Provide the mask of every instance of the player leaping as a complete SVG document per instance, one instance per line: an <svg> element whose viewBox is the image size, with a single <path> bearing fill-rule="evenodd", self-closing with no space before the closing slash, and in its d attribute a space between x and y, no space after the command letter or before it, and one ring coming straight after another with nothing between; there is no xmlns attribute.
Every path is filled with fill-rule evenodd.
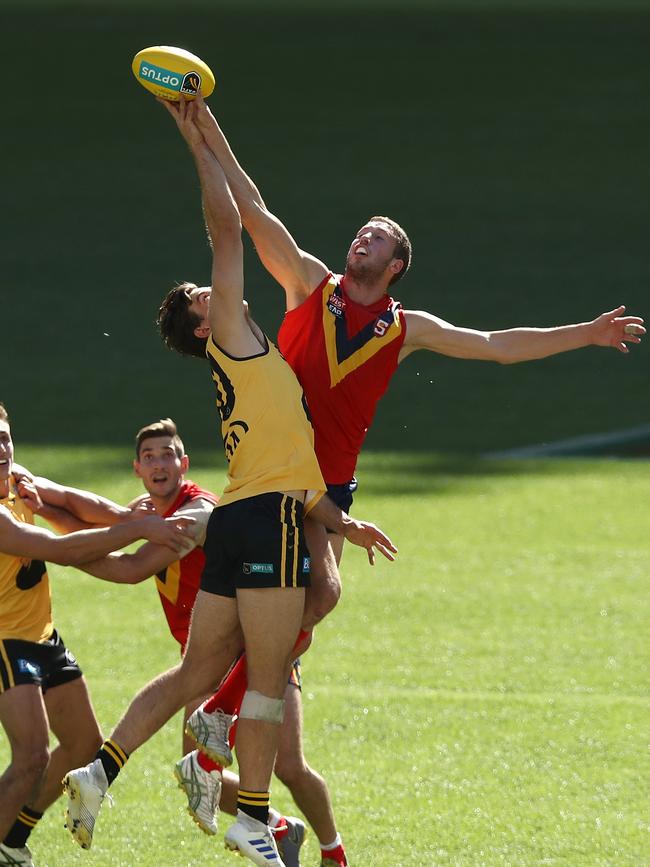
<svg viewBox="0 0 650 867"><path fill-rule="evenodd" d="M134 749L146 742L181 706L214 688L244 645L247 653L248 687L241 706L236 740L240 773L237 822L226 832L226 845L259 865L283 867L268 822L269 788L284 709L283 696L303 617L305 588L309 583L309 557L304 540L303 514L308 491L314 492L311 511L339 532L369 550L376 547L392 559L393 544L377 527L352 520L323 495L324 484L313 449L313 436L300 387L288 364L249 316L243 293L243 253L240 216L224 175L192 119L195 112L183 102L181 130L194 157L202 189L204 212L213 245L212 294L206 313L210 331L206 354L216 391L225 452L228 459L228 484L208 523L205 546L206 563L193 611L188 644L182 662L141 690L93 763L66 774L65 787L69 795L67 826L78 843L87 849L91 844L95 820L107 790Z"/></svg>
<svg viewBox="0 0 650 867"><path fill-rule="evenodd" d="M240 211L243 222L265 267L285 289L287 311L279 333L279 347L304 388L315 428L315 448L330 496L345 510L349 510L357 483L354 477L357 459L379 401L399 363L417 349L427 349L447 356L508 364L537 359L591 345L608 346L627 353L627 343L638 343L645 330L640 317L626 316L621 306L587 322L551 328L521 328L487 331L458 327L426 311L405 310L388 294L389 288L407 272L411 259L411 243L399 224L384 216L372 217L358 230L349 247L344 275L334 274L320 259L301 249L283 224L268 209L257 188L239 164L215 118L199 96L197 122L210 149L221 164ZM171 291L162 312L168 334L185 332L184 351L200 355L208 332L206 313L211 290L186 283ZM345 859L340 846L323 848L323 865L345 865ZM329 534L329 542L338 564L345 541L340 535ZM217 698L209 706L210 710L220 706ZM164 104L173 115L174 107Z"/></svg>

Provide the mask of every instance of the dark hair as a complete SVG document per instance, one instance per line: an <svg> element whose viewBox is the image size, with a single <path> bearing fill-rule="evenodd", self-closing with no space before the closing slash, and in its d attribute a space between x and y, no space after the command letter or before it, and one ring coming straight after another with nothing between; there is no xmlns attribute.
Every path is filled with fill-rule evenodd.
<svg viewBox="0 0 650 867"><path fill-rule="evenodd" d="M406 273L410 266L412 258L412 246L407 234L397 222L385 216L374 216L367 222L380 222L386 224L389 234L395 241L395 249L392 257L402 261L404 266L398 273L394 275L390 281L389 285L393 284L403 277Z"/></svg>
<svg viewBox="0 0 650 867"><path fill-rule="evenodd" d="M0 402L0 421L4 421L8 424L9 423L9 419L8 414L5 407L3 403Z"/></svg>
<svg viewBox="0 0 650 867"><path fill-rule="evenodd" d="M162 338L167 347L181 354L204 358L207 338L196 337L194 331L201 322L200 316L188 308L191 302L190 291L197 288L196 284L189 282L183 282L169 291L163 301L158 312L157 325Z"/></svg>
<svg viewBox="0 0 650 867"><path fill-rule="evenodd" d="M165 418L141 428L136 435L136 457L139 461L142 444L146 439L155 437L168 436L172 438L172 444L177 457L181 458L185 453L183 442L177 432L176 426L174 422L171 418Z"/></svg>

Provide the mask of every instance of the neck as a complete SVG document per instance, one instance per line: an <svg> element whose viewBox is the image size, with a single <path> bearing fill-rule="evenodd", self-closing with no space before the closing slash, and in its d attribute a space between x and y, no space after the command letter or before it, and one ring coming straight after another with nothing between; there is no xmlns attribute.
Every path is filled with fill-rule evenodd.
<svg viewBox="0 0 650 867"><path fill-rule="evenodd" d="M355 302L367 306L372 304L379 300L387 294L387 287L384 281L366 281L362 279L356 278L346 272L343 278L343 286L347 295Z"/></svg>
<svg viewBox="0 0 650 867"><path fill-rule="evenodd" d="M179 494L182 484L182 480L176 490L166 497L161 497L150 494L150 498L155 510L158 515L163 515L175 501Z"/></svg>
<svg viewBox="0 0 650 867"><path fill-rule="evenodd" d="M0 499L4 499L8 497L10 492L10 483L11 477L9 476L5 479L0 480Z"/></svg>

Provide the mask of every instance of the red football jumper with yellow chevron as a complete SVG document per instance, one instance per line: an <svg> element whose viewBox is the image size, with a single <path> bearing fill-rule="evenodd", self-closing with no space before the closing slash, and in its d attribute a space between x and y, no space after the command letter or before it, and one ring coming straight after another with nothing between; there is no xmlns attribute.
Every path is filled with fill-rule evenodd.
<svg viewBox="0 0 650 867"><path fill-rule="evenodd" d="M384 393L397 367L399 354L405 337L405 319L400 304L387 295L375 303L367 306L354 301L346 294L344 278L330 274L300 306L286 313L278 334L278 344L283 355L294 371L305 393L315 432L315 449L326 484L344 484L353 477L359 452L375 413L377 402Z"/></svg>
<svg viewBox="0 0 650 867"><path fill-rule="evenodd" d="M203 547L197 546L183 558L172 563L156 575L156 583L161 602L171 633L184 650L188 637L192 610L200 585L201 576L205 562ZM178 495L162 517L169 517L186 504L196 499L204 499L217 505L218 498L211 492L201 488L187 479L182 484Z"/></svg>

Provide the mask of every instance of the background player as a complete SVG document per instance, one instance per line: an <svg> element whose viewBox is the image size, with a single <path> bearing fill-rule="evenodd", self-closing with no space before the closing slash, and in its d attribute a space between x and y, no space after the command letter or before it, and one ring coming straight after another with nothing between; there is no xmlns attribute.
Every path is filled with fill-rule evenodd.
<svg viewBox="0 0 650 867"><path fill-rule="evenodd" d="M134 552L115 552L102 559L83 564L82 571L111 582L130 585L140 583L154 575L161 603L172 635L180 643L182 655L188 638L191 614L205 561L202 547L209 518L218 499L216 495L185 478L190 461L173 419L166 418L141 428L136 435L134 470L148 492L133 501L129 507L122 507L93 493L63 486L46 479L34 478L33 482L43 502L39 514L65 533L90 525L82 517L91 515L95 523L102 523L102 506L107 524L130 518L133 509L152 509L162 517L189 515L194 519L193 539L187 541L181 556L164 546L147 543ZM188 809L201 828L210 835L217 832L215 813L218 804L224 812L236 814L237 794L239 781L236 775L222 769L194 747L194 741L185 734L185 721L200 702L193 702L185 707L183 723L183 757L176 766L176 774L180 785L188 796ZM304 826L298 818L285 817L271 808L272 826L277 839L282 836L281 850L287 867L298 864L298 852L304 838ZM282 758L284 739L280 739L279 768L284 768L294 757ZM299 674L291 676L291 693L299 689ZM301 755L302 766L309 768Z"/></svg>
<svg viewBox="0 0 650 867"><path fill-rule="evenodd" d="M80 667L53 626L49 581L45 559L64 565L78 565L143 537L178 550L186 536L180 520L163 522L158 516L147 516L107 529L94 529L59 537L33 525L33 512L38 509L38 494L28 481L16 482L13 473L14 450L7 411L0 403L0 719L11 746L11 762L0 778L0 864L30 865L33 861L25 842L43 813L61 794L61 777L69 768L92 755L102 739ZM50 753L48 747L48 728L57 736L58 746Z"/></svg>

